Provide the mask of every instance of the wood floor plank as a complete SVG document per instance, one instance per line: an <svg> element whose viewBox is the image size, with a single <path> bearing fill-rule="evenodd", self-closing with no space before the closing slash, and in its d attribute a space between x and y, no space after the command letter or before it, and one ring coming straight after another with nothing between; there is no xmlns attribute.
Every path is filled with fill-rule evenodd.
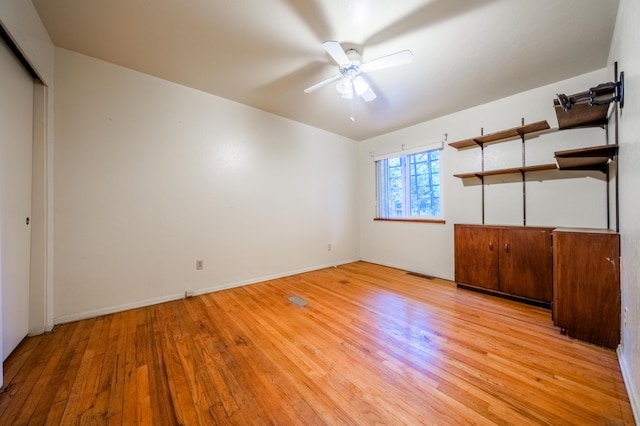
<svg viewBox="0 0 640 426"><path fill-rule="evenodd" d="M63 360L58 367L57 374L59 378L58 385L50 391L55 391L55 396L47 414L45 424L55 425L60 424L70 398L71 392L74 387L85 385L82 381L78 380L78 376L81 364L81 360L85 357L85 351L88 344L90 334L96 319L90 319L72 324L68 324L58 327L58 332L61 332L63 328L76 326L71 338L67 343L67 346Z"/></svg>
<svg viewBox="0 0 640 426"><path fill-rule="evenodd" d="M100 340L106 321L105 317L101 317L94 320L87 343L78 367L76 379L71 387L66 406L61 421L62 424L72 424L76 423L81 419L87 420L95 418L95 414L91 412L93 408L96 398L96 383L98 383L100 378L100 367L102 363L103 341Z"/></svg>
<svg viewBox="0 0 640 426"><path fill-rule="evenodd" d="M246 300L242 303L246 310L237 312L239 318L252 318L255 327L247 327L252 341L256 342L257 346L272 365L276 365L282 371L278 383L280 390L288 394L298 394L307 405L300 404L296 407L300 412L300 420L309 423L320 412L326 421L333 424L344 423L349 417L346 411L339 405L325 397L318 382L328 384L321 380L327 374L320 372L321 367L310 367L304 356L304 350L300 350L291 333L280 334L280 330L274 328L269 320L263 321L262 317L254 317L251 303ZM314 380L305 379L312 376Z"/></svg>
<svg viewBox="0 0 640 426"><path fill-rule="evenodd" d="M328 329L326 320L322 323L326 332L322 334L317 324L307 324L304 316L298 315L293 318L295 323L287 323L287 329L293 330L296 334L297 343L300 347L300 354L302 358L311 356L318 361L324 361L320 369L331 372L331 365L335 358L331 357L324 360L321 354L325 353L329 354L336 351L344 351L346 356L357 356L360 361L362 357L375 358L374 354L369 351L355 355L359 350L358 345L345 342L343 337L339 337L333 334ZM378 392L385 388L379 383L374 383L369 380L364 380L358 376L344 373L339 377L331 377L330 383L334 384L339 383L352 394L356 393L361 396L357 400L362 406L355 408L359 411L368 411L375 412L372 407L377 405L377 411L388 409L385 418L397 417L403 415L403 411L413 411L408 406L401 410L397 406L392 410L387 408L384 402L375 401ZM304 330L307 326L319 334L320 339L309 340L300 338L306 334ZM269 319L268 323L275 323L276 314ZM287 313L285 321L291 321L291 315ZM335 394L343 394L338 389ZM374 359L373 362L380 362L380 359ZM282 318L276 322L283 322ZM332 343L332 347L325 343ZM396 421L403 421L398 417ZM369 419L373 421L381 419ZM354 351L353 355L348 353Z"/></svg>
<svg viewBox="0 0 640 426"><path fill-rule="evenodd" d="M241 423L243 418L242 414L241 406L247 403L243 397L244 393L241 386L231 372L229 367L225 362L227 350L224 344L217 333L201 333L198 337L198 342L201 346L201 355L205 370L214 386L213 387L217 392L218 398L230 423ZM205 316L209 313L205 308Z"/></svg>
<svg viewBox="0 0 640 426"><path fill-rule="evenodd" d="M162 425L335 424L455 424L498 425L517 424L618 425L635 424L615 352L568 338L554 327L548 310L459 289L450 281L417 277L400 270L362 262L348 264L59 326L52 333L26 339L5 363L5 386L0 393L0 424L158 424Z"/></svg>
<svg viewBox="0 0 640 426"><path fill-rule="evenodd" d="M107 360L112 366L111 373L109 379L109 386L111 390L109 397L107 408L107 424L114 425L123 424L124 393L125 373L125 357L127 341L126 339L128 330L127 323L128 325L127 316L131 315L131 311L114 314L109 340L109 347L115 352L109 352Z"/></svg>
<svg viewBox="0 0 640 426"><path fill-rule="evenodd" d="M23 367L24 365L29 363L28 359L35 353L37 357L37 349L41 342L44 336L34 336L33 338L25 339L20 343L18 347L4 363L3 367L4 379L5 383L10 383Z"/></svg>
<svg viewBox="0 0 640 426"><path fill-rule="evenodd" d="M180 330L179 334L182 338L175 341L177 352L180 358L189 391L201 424L214 423L216 418L222 418L226 416L222 403L215 388L208 385L211 381L201 354L202 348L197 342L200 332L204 326L202 322L202 312L198 315L188 316L183 319L185 320L174 323L174 327ZM192 312L190 308L195 304L192 300L188 300L179 308L185 308L188 313Z"/></svg>
<svg viewBox="0 0 640 426"><path fill-rule="evenodd" d="M245 407L249 404L255 405L257 410L256 416L264 418L268 423L277 424L289 424L295 421L296 417L295 410L290 401L282 397L282 384L273 373L277 373L266 359L260 355L258 345L251 337L250 325L240 324L234 318L232 311L227 311L223 316L223 320L217 330L227 343L222 350L223 357L226 366L247 395L247 399L241 404ZM272 405L273 399L261 398L261 395L271 394L275 400L280 400L282 405L276 406ZM231 298L226 305L234 305L235 301ZM230 292L223 292L222 297L228 296Z"/></svg>
<svg viewBox="0 0 640 426"><path fill-rule="evenodd" d="M395 348L399 348L399 353L405 353L407 347L400 342L396 345L389 345L389 342L377 342L375 336L363 330L368 327L362 323L357 335L339 344L346 350L355 352L354 362L357 366L357 360L368 360L373 366L380 365L386 368L395 361L392 353ZM448 398L429 398L429 402L421 407L422 414L431 413L435 416L442 416L448 413L450 417L455 417L455 413L461 408L453 409L449 406L457 403ZM385 373L385 381L391 381L395 389L401 389L406 392L413 391L406 386L410 384L411 372L397 377L393 374L401 370L397 365ZM333 324L333 319L328 317L322 319L321 323L325 325L332 324L331 329L338 330L345 323L352 323L353 330L354 319L338 315L337 321ZM433 389L437 388L438 383L433 379L432 384ZM350 309L339 309L338 312L343 313L350 311ZM373 352L368 349L378 347L377 351ZM372 384L374 388L382 386L379 384ZM321 315L324 309L320 309L317 315ZM422 376L423 383L425 376L430 377L426 374ZM336 312L332 311L334 317Z"/></svg>
<svg viewBox="0 0 640 426"><path fill-rule="evenodd" d="M40 345L38 352L48 354L48 358L40 358L47 363L41 374L41 378L34 382L39 384L42 388L50 390L55 389L61 377L59 365L64 364L63 356L67 350L67 346L65 343L73 333L74 327L68 327L57 332L57 339L61 343L54 345L51 339L40 339ZM29 423L38 424L43 424L46 418L49 407L53 402L55 395L54 391L44 392L32 391L29 398L25 399L25 404L21 407L19 415L15 420L15 424L25 424Z"/></svg>
<svg viewBox="0 0 640 426"><path fill-rule="evenodd" d="M147 309L147 320L150 326L147 335L145 344L147 352L146 360L150 363L148 369L153 374L149 374L150 398L151 411L153 416L153 423L158 424L178 424L173 403L170 394L169 382L171 378L164 362L163 349L169 343L163 329L162 324L164 319L160 314L157 309Z"/></svg>
<svg viewBox="0 0 640 426"><path fill-rule="evenodd" d="M193 399L190 394L189 388L182 363L176 345L176 340L180 340L182 336L173 330L178 320L174 313L173 306L176 303L168 303L157 306L160 317L163 318L162 324L164 337L162 350L163 356L163 364L165 367L168 380L169 393L175 412L176 423L184 425L198 424L198 414Z"/></svg>

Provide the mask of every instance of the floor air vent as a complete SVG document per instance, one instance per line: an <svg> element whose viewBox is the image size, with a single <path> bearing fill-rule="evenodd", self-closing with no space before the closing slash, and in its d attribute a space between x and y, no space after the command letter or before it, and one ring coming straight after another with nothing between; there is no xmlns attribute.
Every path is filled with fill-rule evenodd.
<svg viewBox="0 0 640 426"><path fill-rule="evenodd" d="M300 307L304 307L308 304L306 300L305 299L301 297L296 295L293 295L288 298L288 299L291 303L295 305Z"/></svg>
<svg viewBox="0 0 640 426"><path fill-rule="evenodd" d="M433 280L435 277L424 274L419 273L415 272L407 272L408 275L410 275L426 279L431 280Z"/></svg>

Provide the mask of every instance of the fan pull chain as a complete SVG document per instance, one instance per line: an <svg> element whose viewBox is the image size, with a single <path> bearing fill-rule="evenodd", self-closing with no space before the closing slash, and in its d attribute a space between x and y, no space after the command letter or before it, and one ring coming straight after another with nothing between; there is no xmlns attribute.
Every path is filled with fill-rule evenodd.
<svg viewBox="0 0 640 426"><path fill-rule="evenodd" d="M355 122L354 113L354 100L355 96L352 96L350 100L350 111L351 109L350 120L353 122Z"/></svg>

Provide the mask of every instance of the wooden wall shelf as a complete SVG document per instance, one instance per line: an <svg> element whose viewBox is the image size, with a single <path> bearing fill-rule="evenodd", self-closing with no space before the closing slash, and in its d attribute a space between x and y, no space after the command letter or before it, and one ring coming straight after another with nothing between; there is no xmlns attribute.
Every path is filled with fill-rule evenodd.
<svg viewBox="0 0 640 426"><path fill-rule="evenodd" d="M592 147L555 152L555 157L558 165L558 169L563 170L594 170L606 173L608 168L608 162L618 153L618 145L604 145Z"/></svg>
<svg viewBox="0 0 640 426"><path fill-rule="evenodd" d="M475 177L480 179L487 176L492 176L508 174L519 173L557 169L556 164L544 164L540 165L537 165L521 167L500 169L474 172L458 174L454 174L454 177L461 178L471 178Z"/></svg>
<svg viewBox="0 0 640 426"><path fill-rule="evenodd" d="M573 105L569 111L565 111L556 98L554 101L554 106L559 126L559 130L587 127L604 127L608 122L607 115L610 104L589 106L588 104L579 104Z"/></svg>
<svg viewBox="0 0 640 426"><path fill-rule="evenodd" d="M541 121L500 131L493 133L472 138L457 141L447 144L450 146L459 150L467 148L480 147L490 143L500 142L510 140L517 137L549 129L550 127L547 120Z"/></svg>

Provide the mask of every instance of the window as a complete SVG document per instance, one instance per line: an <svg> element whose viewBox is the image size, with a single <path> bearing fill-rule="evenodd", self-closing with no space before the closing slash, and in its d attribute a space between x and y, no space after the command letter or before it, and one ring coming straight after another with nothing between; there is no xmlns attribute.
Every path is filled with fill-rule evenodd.
<svg viewBox="0 0 640 426"><path fill-rule="evenodd" d="M440 149L433 149L395 157L386 158L376 161L378 193L378 217L386 219L442 219L440 175Z"/></svg>

